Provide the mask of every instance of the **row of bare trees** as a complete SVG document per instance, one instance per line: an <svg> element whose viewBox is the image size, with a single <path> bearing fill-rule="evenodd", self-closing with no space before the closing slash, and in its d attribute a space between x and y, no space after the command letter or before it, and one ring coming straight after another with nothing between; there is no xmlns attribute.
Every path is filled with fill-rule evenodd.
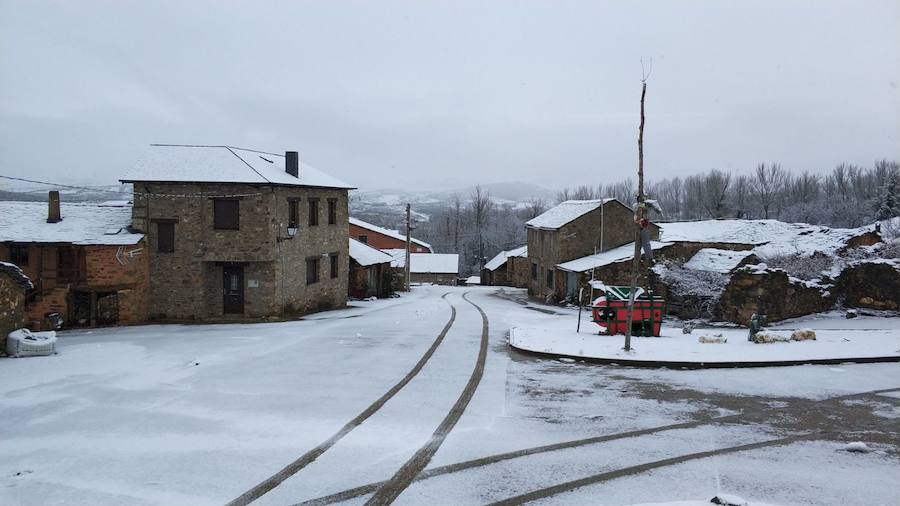
<svg viewBox="0 0 900 506"><path fill-rule="evenodd" d="M809 171L794 173L775 163L760 163L751 174L736 174L715 169L683 178L677 177L648 182L646 193L659 202L665 214L662 219L669 221L721 218L772 219L813 223L839 227L856 227L874 221L884 198L890 198L892 190L888 189L891 177L900 177L900 165L897 161L880 160L870 167L841 164L823 176ZM616 183L592 186L585 185L559 191L556 200L614 197L629 205L633 204L636 186L631 178Z"/></svg>

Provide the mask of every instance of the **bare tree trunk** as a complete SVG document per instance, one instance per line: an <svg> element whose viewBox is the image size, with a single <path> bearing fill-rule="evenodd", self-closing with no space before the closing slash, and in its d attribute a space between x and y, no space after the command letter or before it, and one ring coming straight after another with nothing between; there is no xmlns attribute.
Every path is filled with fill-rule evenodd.
<svg viewBox="0 0 900 506"><path fill-rule="evenodd" d="M640 119L638 145L639 154L637 202L635 212L636 229L634 236L634 253L632 265L631 287L628 305L624 350L631 351L631 344L634 304L638 281L641 250L640 237L640 222L644 215L644 199L643 148L643 136L645 120L644 105L646 90L646 74L642 80L642 91L640 105Z"/></svg>

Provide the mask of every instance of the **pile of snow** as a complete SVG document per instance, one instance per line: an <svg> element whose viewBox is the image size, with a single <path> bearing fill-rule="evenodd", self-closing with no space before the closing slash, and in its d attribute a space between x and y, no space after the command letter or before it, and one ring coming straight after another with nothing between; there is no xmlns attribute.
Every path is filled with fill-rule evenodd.
<svg viewBox="0 0 900 506"><path fill-rule="evenodd" d="M380 250L371 247L363 243L352 238L349 238L349 256L360 265L364 267L385 263L390 263L394 260L392 256Z"/></svg>
<svg viewBox="0 0 900 506"><path fill-rule="evenodd" d="M296 178L285 171L285 154L270 153L226 146L176 145L150 145L146 152L121 180L125 182L144 181L230 183L275 184L297 186L309 186L348 189L354 188L350 185L313 167L299 163L299 173Z"/></svg>
<svg viewBox="0 0 900 506"><path fill-rule="evenodd" d="M48 204L43 202L0 201L0 242L51 243L69 243L77 245L135 245L145 236L129 232L127 228L131 225L132 209L130 205L115 206L84 203L60 203L62 220L56 223L47 223L48 211Z"/></svg>
<svg viewBox="0 0 900 506"><path fill-rule="evenodd" d="M866 443L857 441L846 444L842 449L844 451L856 453L868 453L872 451L872 450Z"/></svg>
<svg viewBox="0 0 900 506"><path fill-rule="evenodd" d="M851 229L844 229L799 223L787 223L776 220L710 220L690 222L676 222L660 224L661 230L660 239L666 241L734 243L755 245L754 252L761 256L769 256L790 254L801 252L808 254L819 252L829 255L834 255L836 251L844 247L848 240L874 230L874 225Z"/></svg>
<svg viewBox="0 0 900 506"><path fill-rule="evenodd" d="M490 271L493 271L505 264L508 258L523 257L527 257L527 246L522 246L511 250L502 251L485 264L484 268Z"/></svg>
<svg viewBox="0 0 900 506"><path fill-rule="evenodd" d="M735 251L713 248L702 248L682 267L691 270L711 271L726 274L737 268L739 264L754 253L750 250L740 251Z"/></svg>
<svg viewBox="0 0 900 506"><path fill-rule="evenodd" d="M526 226L532 228L555 230L592 211L599 208L606 203L616 199L607 198L606 199L586 200L571 200L565 201L544 212L544 213L526 222Z"/></svg>

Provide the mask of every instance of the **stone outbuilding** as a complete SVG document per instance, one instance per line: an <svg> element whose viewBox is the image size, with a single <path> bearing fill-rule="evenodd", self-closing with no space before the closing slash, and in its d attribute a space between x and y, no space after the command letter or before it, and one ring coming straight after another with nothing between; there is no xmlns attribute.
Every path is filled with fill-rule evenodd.
<svg viewBox="0 0 900 506"><path fill-rule="evenodd" d="M496 286L507 286L523 288L527 287L528 277L527 245L521 247L501 252L485 264L480 277L480 282L483 285Z"/></svg>
<svg viewBox="0 0 900 506"><path fill-rule="evenodd" d="M32 282L18 266L7 262L0 262L0 355L5 354L7 334L14 330L24 327L25 321L25 299L26 293L34 288Z"/></svg>
<svg viewBox="0 0 900 506"><path fill-rule="evenodd" d="M348 287L348 190L353 187L326 173L301 163L297 152L273 153L224 146L152 145L121 182L134 184L133 228L148 235L150 318L166 320L232 320L280 317L345 306Z"/></svg>
<svg viewBox="0 0 900 506"><path fill-rule="evenodd" d="M410 283L417 283L436 284L443 285L456 285L459 278L459 254L412 253L410 257ZM393 258L391 265L393 270L398 274L399 282L403 282L403 274L405 270L405 251L401 250L386 250Z"/></svg>
<svg viewBox="0 0 900 506"><path fill-rule="evenodd" d="M581 285L577 275L572 271L557 270L559 264L597 253L603 253L634 241L635 226L633 210L615 199L608 198L595 200L569 200L561 203L526 223L529 272L527 288L529 295L544 298L550 297L559 300L576 295ZM659 238L659 226L650 223L650 237L655 240Z"/></svg>
<svg viewBox="0 0 900 506"><path fill-rule="evenodd" d="M873 259L854 262L843 270L837 280L835 289L838 295L842 298L844 305L851 307L861 307L882 310L900 310L900 259Z"/></svg>
<svg viewBox="0 0 900 506"><path fill-rule="evenodd" d="M349 275L348 294L352 297L361 298L374 297L385 297L393 293L391 265L393 257L377 249L371 247L350 237L349 242Z"/></svg>
<svg viewBox="0 0 900 506"><path fill-rule="evenodd" d="M747 325L754 313L767 315L769 323L829 310L834 306L835 298L829 287L792 278L783 270L752 265L738 269L732 276L720 297L722 319L742 325Z"/></svg>
<svg viewBox="0 0 900 506"><path fill-rule="evenodd" d="M26 326L34 330L46 330L54 325L48 318L55 314L60 316L67 327L82 326L134 324L146 321L148 311L147 288L148 266L143 234L130 230L131 208L129 201L112 201L100 204L76 203L60 203L58 192L50 192L48 203L0 201L0 260L17 265L32 280L34 287L26 296Z"/></svg>

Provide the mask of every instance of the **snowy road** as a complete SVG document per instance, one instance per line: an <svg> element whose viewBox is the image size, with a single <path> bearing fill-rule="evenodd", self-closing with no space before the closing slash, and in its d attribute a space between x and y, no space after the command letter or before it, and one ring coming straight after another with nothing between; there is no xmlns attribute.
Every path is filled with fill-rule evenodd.
<svg viewBox="0 0 900 506"><path fill-rule="evenodd" d="M647 370L537 359L510 352L504 344L509 327L572 318L570 313L523 302L521 292L507 289L502 297L492 288L421 287L400 299L355 303L355 308L313 315L301 321L248 325L165 325L66 332L60 339L60 356L0 361L0 504L224 504L241 497L256 504L334 503L459 504L515 503L628 504L681 499L710 499L718 489L774 504L900 504L895 484L900 476L900 391L879 392L900 387L900 365L880 364L696 371ZM868 454L842 451L845 442L863 440L874 450Z"/></svg>

